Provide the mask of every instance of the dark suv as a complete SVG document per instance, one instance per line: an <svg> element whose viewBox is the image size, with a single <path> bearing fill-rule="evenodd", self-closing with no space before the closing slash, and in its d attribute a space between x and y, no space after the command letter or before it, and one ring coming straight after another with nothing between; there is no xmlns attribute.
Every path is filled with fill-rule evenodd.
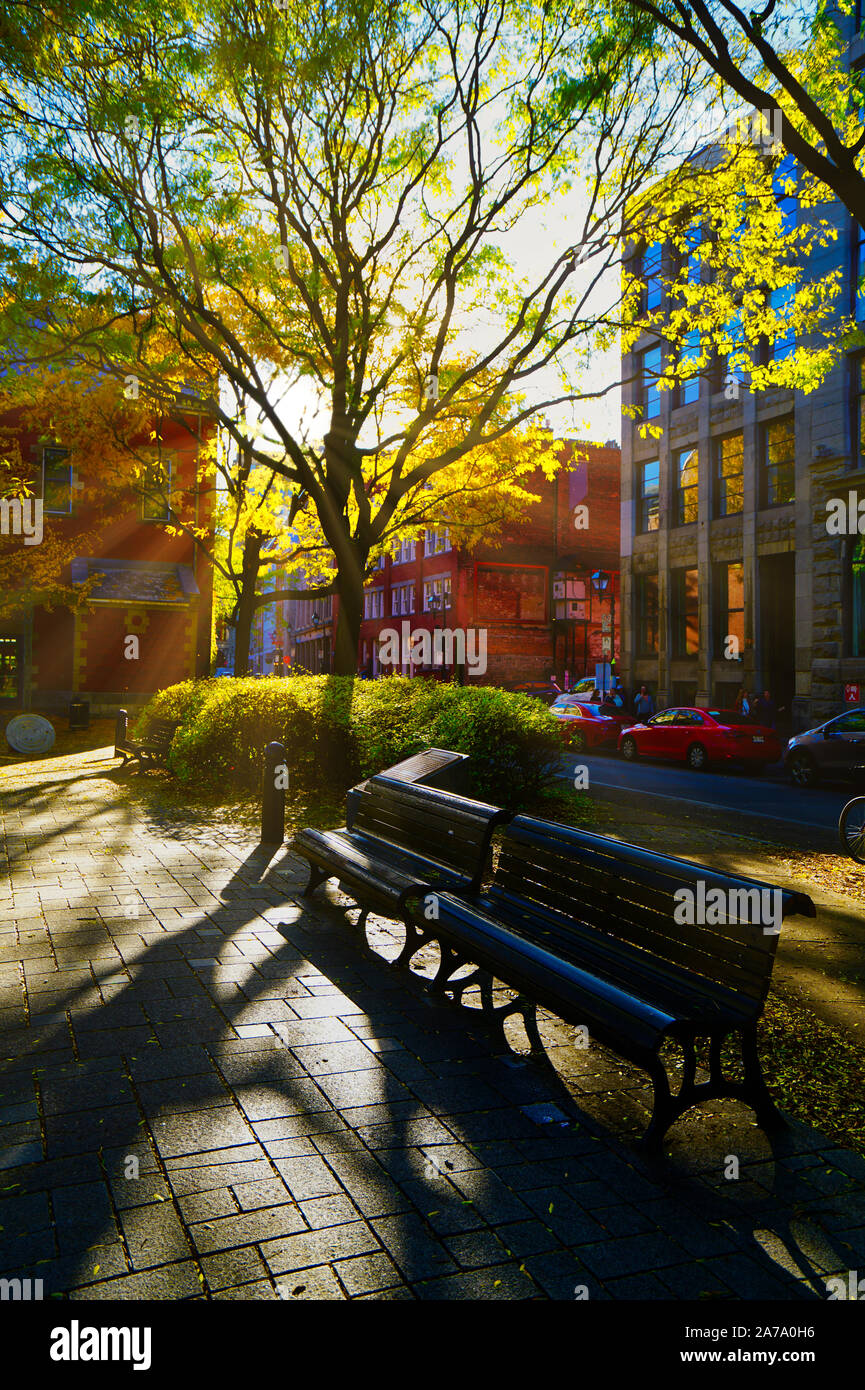
<svg viewBox="0 0 865 1390"><path fill-rule="evenodd" d="M865 772L865 708L857 708L829 720L822 725L797 735L789 740L784 756L784 765L797 785L812 786L824 778L854 777Z"/></svg>

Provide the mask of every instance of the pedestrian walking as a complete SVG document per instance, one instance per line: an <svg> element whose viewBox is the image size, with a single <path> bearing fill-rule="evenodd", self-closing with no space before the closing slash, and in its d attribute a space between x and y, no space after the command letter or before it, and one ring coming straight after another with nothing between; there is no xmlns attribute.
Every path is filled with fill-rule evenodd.
<svg viewBox="0 0 865 1390"><path fill-rule="evenodd" d="M634 713L641 719L646 719L653 715L655 711L654 701L645 684L642 684L634 702Z"/></svg>

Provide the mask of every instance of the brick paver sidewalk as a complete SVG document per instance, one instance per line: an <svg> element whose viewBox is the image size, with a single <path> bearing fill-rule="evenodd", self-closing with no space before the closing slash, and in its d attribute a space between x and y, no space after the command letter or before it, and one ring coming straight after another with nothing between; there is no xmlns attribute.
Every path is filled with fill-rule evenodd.
<svg viewBox="0 0 865 1390"><path fill-rule="evenodd" d="M678 1125L664 1160L646 1161L631 1142L646 1120L646 1079L597 1047L579 1050L572 1029L545 1019L546 1065L509 1053L466 1011L430 997L422 981L391 968L397 929L370 918L371 952L335 903L304 904L298 893L306 874L290 853L261 850L247 837L168 822L134 809L99 752L0 773L9 875L0 880L0 1010L0 1278L42 1278L45 1292L80 1298L574 1298L576 1289L591 1299L823 1298L828 1275L865 1268L865 1162L799 1125L772 1148L747 1111L730 1103L706 1107ZM729 1154L741 1160L739 1180L725 1178Z"/></svg>

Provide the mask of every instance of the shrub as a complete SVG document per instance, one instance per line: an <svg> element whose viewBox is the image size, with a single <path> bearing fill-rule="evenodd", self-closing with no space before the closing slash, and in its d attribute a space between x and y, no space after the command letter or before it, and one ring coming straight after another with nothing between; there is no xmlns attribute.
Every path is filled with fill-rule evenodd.
<svg viewBox="0 0 865 1390"><path fill-rule="evenodd" d="M460 686L431 680L391 677L376 682L329 676L293 676L285 678L213 679L186 682L159 692L139 718L139 733L156 717L182 721L173 741L170 764L181 780L232 790L258 787L264 746L273 739L284 743L291 787L296 790L341 790L431 745L469 754L475 794L506 806L516 806L553 781L562 750L556 722L539 700L491 687Z"/></svg>

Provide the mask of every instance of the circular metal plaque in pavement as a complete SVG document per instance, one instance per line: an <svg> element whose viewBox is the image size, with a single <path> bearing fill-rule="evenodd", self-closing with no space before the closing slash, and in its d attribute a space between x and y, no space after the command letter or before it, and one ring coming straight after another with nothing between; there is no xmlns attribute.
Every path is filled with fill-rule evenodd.
<svg viewBox="0 0 865 1390"><path fill-rule="evenodd" d="M55 743L55 730L50 721L40 716L31 714L21 714L13 718L6 727L6 739L11 748L17 753L46 753Z"/></svg>

